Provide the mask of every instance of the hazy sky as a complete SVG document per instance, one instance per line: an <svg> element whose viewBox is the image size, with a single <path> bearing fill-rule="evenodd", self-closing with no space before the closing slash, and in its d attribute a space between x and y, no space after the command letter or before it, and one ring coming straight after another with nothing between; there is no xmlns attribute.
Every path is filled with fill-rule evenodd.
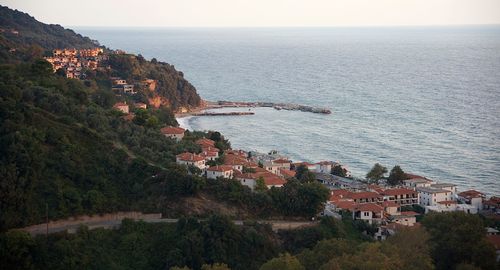
<svg viewBox="0 0 500 270"><path fill-rule="evenodd" d="M57 23L66 26L200 26L208 27L217 26L227 27L250 26L364 26L387 25L444 25L467 24L500 24L500 0L137 0L86 0L82 1L54 0L0 0L0 4L29 13L44 23Z"/></svg>

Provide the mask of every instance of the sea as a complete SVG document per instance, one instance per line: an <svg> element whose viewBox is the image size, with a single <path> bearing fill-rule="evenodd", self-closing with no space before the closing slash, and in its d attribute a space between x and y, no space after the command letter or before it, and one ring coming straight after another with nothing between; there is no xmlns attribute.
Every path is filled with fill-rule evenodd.
<svg viewBox="0 0 500 270"><path fill-rule="evenodd" d="M488 26L415 27L272 28L76 28L77 32L95 39L110 48L122 50L173 64L196 88L203 99L210 100L285 102L329 108L333 114L326 115L295 111L276 110L272 108L250 108L254 115L246 116L190 117L179 119L181 125L192 130L216 130L222 132L235 148L265 152L277 150L295 161L317 162L323 160L337 161L348 166L354 176L363 177L377 161L389 169L399 164L405 171L424 176L436 181L457 184L460 190L477 189L489 195L500 195L500 25ZM248 108L226 109L226 111L248 111Z"/></svg>

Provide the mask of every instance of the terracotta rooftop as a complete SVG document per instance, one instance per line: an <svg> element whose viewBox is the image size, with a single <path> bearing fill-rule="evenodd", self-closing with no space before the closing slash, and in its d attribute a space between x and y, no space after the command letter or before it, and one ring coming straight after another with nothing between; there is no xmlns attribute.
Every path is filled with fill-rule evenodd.
<svg viewBox="0 0 500 270"><path fill-rule="evenodd" d="M196 162L205 160L205 158L199 155L187 152L183 153L182 153L176 156L179 160L185 161Z"/></svg>
<svg viewBox="0 0 500 270"><path fill-rule="evenodd" d="M178 127L168 126L160 129L161 133L164 134L184 134L185 130L185 129Z"/></svg>
<svg viewBox="0 0 500 270"><path fill-rule="evenodd" d="M384 210L382 206L372 203L368 203L364 204L358 204L355 209L358 211L362 211L369 212L367 211L374 212L381 212Z"/></svg>
<svg viewBox="0 0 500 270"><path fill-rule="evenodd" d="M270 176L264 176L264 181L266 185L267 186L271 186L269 185L275 186L279 185L283 185L287 182L285 180L277 176L273 175L268 175Z"/></svg>
<svg viewBox="0 0 500 270"><path fill-rule="evenodd" d="M334 203L334 205L338 208L352 211L356 208L357 204L352 201L339 201Z"/></svg>
<svg viewBox="0 0 500 270"><path fill-rule="evenodd" d="M284 169L280 169L280 173L286 178L290 178L295 177L296 173L295 171Z"/></svg>
<svg viewBox="0 0 500 270"><path fill-rule="evenodd" d="M469 199L476 198L483 198L485 195L482 193L475 190L467 190L469 191L460 192L458 195L462 197L471 200Z"/></svg>
<svg viewBox="0 0 500 270"><path fill-rule="evenodd" d="M350 198L355 199L375 198L379 198L382 197L381 195L375 192L355 192L350 195Z"/></svg>
<svg viewBox="0 0 500 270"><path fill-rule="evenodd" d="M420 215L419 213L412 211L403 211L402 210L401 215L406 216L415 216Z"/></svg>
<svg viewBox="0 0 500 270"><path fill-rule="evenodd" d="M212 148L215 144L216 143L212 140L205 138L200 138L202 139L198 139L195 143L201 146L205 145L208 146L212 146Z"/></svg>

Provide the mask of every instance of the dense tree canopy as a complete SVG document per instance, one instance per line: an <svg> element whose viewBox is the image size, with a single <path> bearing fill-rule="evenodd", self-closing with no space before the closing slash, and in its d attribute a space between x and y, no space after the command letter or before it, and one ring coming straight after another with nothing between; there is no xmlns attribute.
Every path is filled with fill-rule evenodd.
<svg viewBox="0 0 500 270"><path fill-rule="evenodd" d="M486 239L486 234L484 225L480 217L476 215L472 215L461 212L448 212L439 214L435 213L428 214L422 221L430 236L432 251L432 255L437 269L452 269L461 264L471 264L482 269L495 269L495 251L492 245Z"/></svg>
<svg viewBox="0 0 500 270"><path fill-rule="evenodd" d="M378 163L376 163L368 173L367 172L366 178L371 181L373 182L377 182L384 177L384 175L388 172L386 167L385 167Z"/></svg>

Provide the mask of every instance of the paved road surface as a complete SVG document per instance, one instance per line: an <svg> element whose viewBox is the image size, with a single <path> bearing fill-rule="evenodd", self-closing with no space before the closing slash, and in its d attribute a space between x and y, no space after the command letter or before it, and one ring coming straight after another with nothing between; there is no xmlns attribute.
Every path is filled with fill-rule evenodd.
<svg viewBox="0 0 500 270"><path fill-rule="evenodd" d="M48 232L49 234L59 232L66 231L70 233L75 233L80 226L86 226L90 229L102 228L109 229L113 229L121 227L122 220L111 220L109 221L85 222L81 222L70 225L60 226L49 225ZM285 221L261 220L257 223L267 223L272 225L272 229L276 231L280 229L292 229L301 227L312 226L318 223L315 221ZM40 225L30 229L29 230L23 229L28 232L32 235L46 234L47 230L46 224L40 224ZM161 219L148 219L142 221L149 223L176 223L179 219L173 219L163 218ZM234 220L234 225L243 225L244 221L242 220Z"/></svg>

